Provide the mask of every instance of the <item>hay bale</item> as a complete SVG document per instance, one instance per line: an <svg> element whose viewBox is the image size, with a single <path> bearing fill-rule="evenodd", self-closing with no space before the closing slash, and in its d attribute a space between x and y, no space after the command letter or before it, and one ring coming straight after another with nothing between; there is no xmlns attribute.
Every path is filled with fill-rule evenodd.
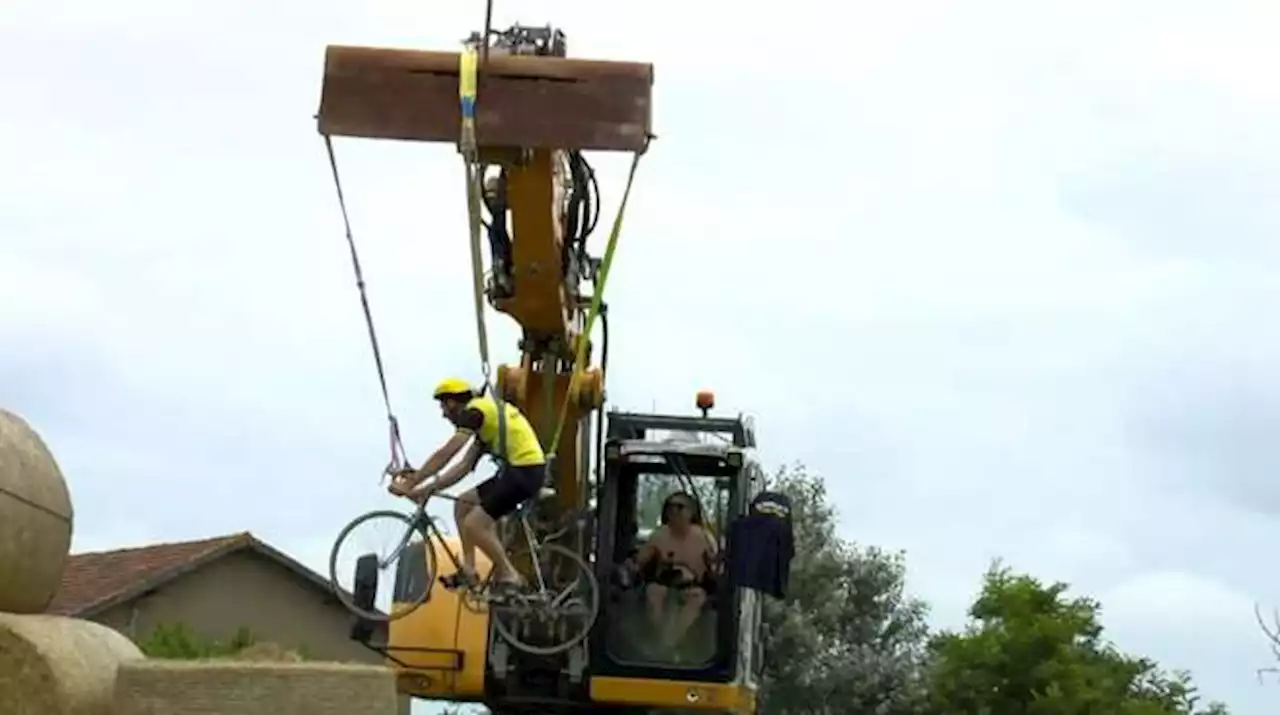
<svg viewBox="0 0 1280 715"><path fill-rule="evenodd" d="M243 648L236 653L231 659L250 662L270 662L281 663L286 662L299 663L305 660L299 652L285 648L277 643L269 642L259 642Z"/></svg>
<svg viewBox="0 0 1280 715"><path fill-rule="evenodd" d="M73 516L71 501L65 480L54 458L41 438L22 418L0 408L0 612L23 613L43 613L57 593L70 548Z"/></svg>
<svg viewBox="0 0 1280 715"><path fill-rule="evenodd" d="M319 663L272 663L225 660L193 661L167 661L151 660L123 664L117 674L115 715L281 715L294 713L309 715L396 715L399 705L394 672L384 667Z"/></svg>
<svg viewBox="0 0 1280 715"><path fill-rule="evenodd" d="M0 613L0 713L7 715L110 715L117 668L121 662L142 661L143 655L129 639L108 627L82 620L46 615L17 615Z"/></svg>

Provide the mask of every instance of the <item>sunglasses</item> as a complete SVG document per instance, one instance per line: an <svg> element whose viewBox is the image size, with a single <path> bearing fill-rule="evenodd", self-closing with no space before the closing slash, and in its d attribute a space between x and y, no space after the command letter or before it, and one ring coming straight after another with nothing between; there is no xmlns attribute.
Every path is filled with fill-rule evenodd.
<svg viewBox="0 0 1280 715"><path fill-rule="evenodd" d="M667 505L668 510L682 511L690 509L690 505L680 502L673 502Z"/></svg>

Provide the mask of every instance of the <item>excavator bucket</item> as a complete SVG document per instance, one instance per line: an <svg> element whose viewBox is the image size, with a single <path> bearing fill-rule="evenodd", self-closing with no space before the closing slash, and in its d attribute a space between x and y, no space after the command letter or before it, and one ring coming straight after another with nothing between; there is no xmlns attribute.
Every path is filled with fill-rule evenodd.
<svg viewBox="0 0 1280 715"><path fill-rule="evenodd" d="M479 70L476 112L476 136L479 146L495 148L563 149L640 151L651 133L652 64L491 53ZM459 53L344 46L327 47L318 129L324 135L457 143L460 136Z"/></svg>

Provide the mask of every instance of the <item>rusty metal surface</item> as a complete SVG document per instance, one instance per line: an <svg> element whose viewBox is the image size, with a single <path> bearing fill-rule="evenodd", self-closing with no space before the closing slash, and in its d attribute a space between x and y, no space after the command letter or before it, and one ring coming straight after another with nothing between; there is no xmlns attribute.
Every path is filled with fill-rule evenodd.
<svg viewBox="0 0 1280 715"><path fill-rule="evenodd" d="M476 121L478 142L486 146L631 151L641 150L651 131L652 64L640 63L492 55L480 74ZM360 47L332 46L328 47L318 123L319 132L330 135L456 143L459 137L458 54Z"/></svg>

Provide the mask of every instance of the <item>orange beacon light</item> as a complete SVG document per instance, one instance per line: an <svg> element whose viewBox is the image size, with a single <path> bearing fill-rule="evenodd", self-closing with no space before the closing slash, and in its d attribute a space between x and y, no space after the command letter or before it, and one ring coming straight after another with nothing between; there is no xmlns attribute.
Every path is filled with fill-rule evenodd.
<svg viewBox="0 0 1280 715"><path fill-rule="evenodd" d="M707 417L709 412L715 405L715 397L713 392L708 390L700 390L696 396L696 405L701 412L703 417Z"/></svg>

